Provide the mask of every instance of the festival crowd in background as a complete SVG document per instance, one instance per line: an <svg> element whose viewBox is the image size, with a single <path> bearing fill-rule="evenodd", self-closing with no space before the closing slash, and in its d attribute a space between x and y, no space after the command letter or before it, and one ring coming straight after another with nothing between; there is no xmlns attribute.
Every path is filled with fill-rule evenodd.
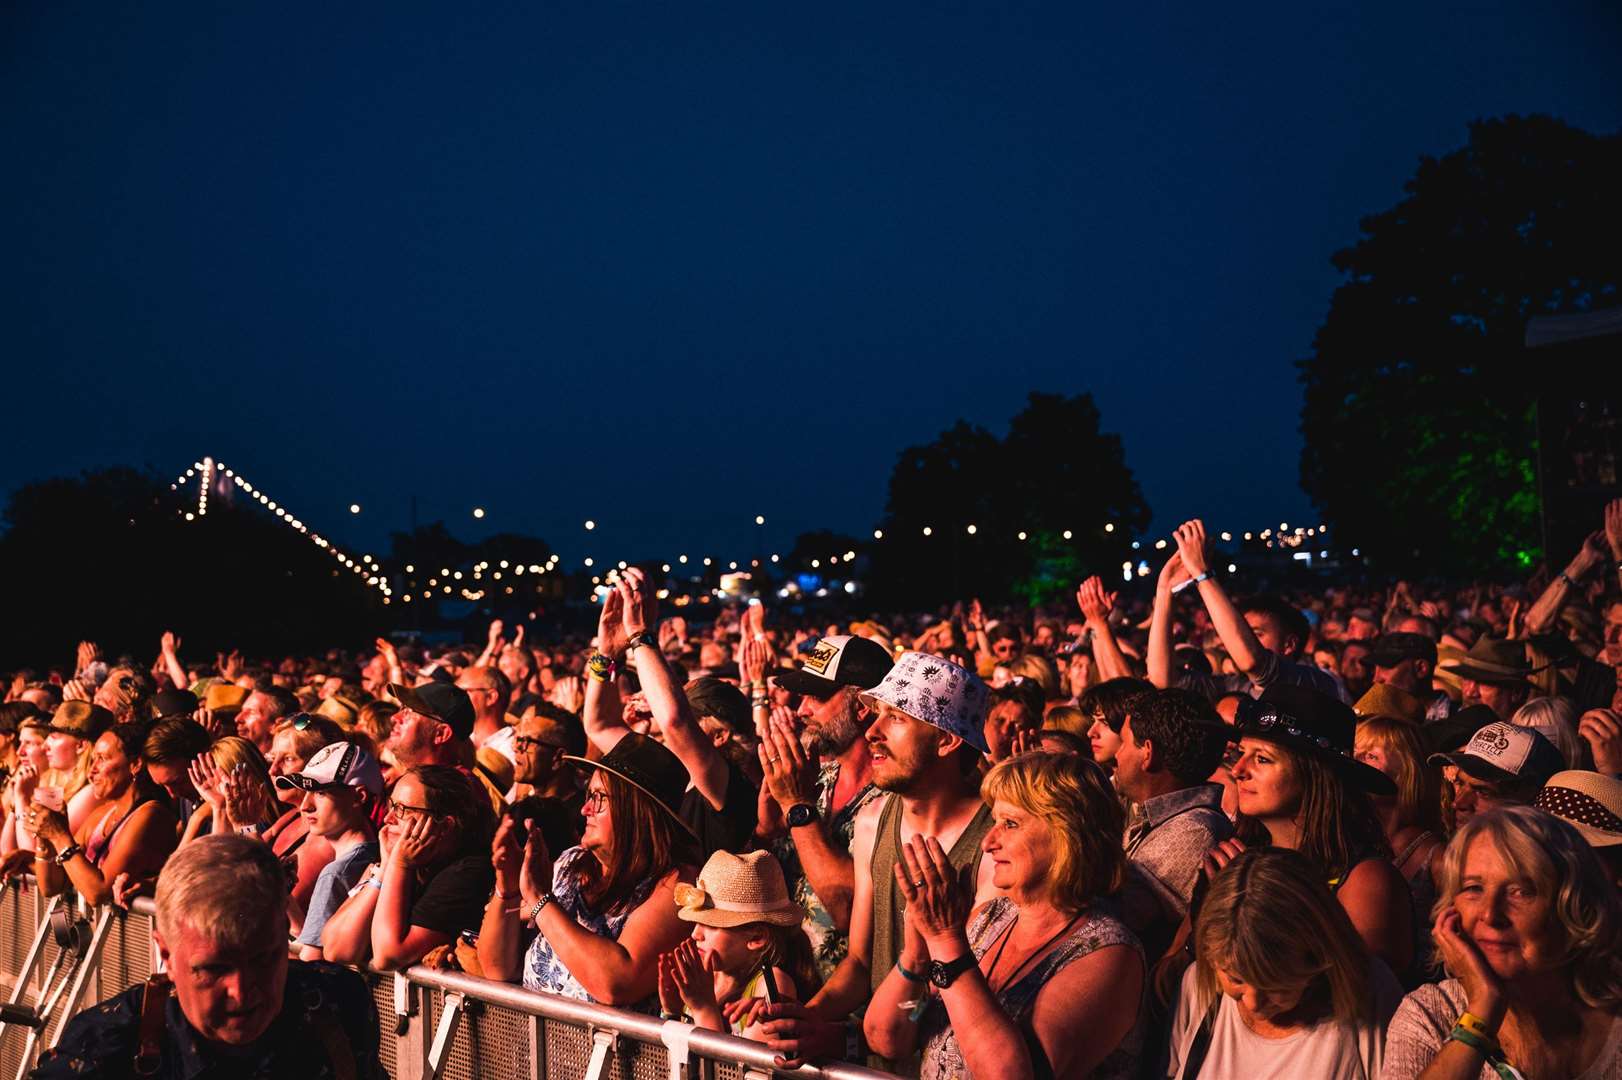
<svg viewBox="0 0 1622 1080"><path fill-rule="evenodd" d="M139 1052L182 1075L249 1056L272 1074L296 1052L312 1077L349 1052L375 1076L377 1018L355 972L428 965L674 1019L764 1042L787 1064L844 1059L919 1077L1596 1078L1622 1076L1622 500L1563 570L1517 585L1333 585L1258 596L1214 566L1200 521L1181 525L1150 597L1126 602L1095 576L1061 609L989 609L972 600L946 610L820 625L752 602L722 607L708 625L660 615L655 588L635 567L613 577L594 635L538 642L494 622L482 643L439 647L380 639L369 650L267 660L191 656L165 633L155 663L107 656L86 640L72 670L12 672L0 713L0 874L101 906L151 895L177 1002L155 1024L137 989L74 1018L38 1076L124 1075ZM322 1038L287 1039L285 997Z"/></svg>

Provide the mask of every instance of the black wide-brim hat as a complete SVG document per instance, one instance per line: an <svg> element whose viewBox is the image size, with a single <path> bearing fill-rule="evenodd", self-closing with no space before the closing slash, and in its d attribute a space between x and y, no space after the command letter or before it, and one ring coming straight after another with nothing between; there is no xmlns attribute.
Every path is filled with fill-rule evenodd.
<svg viewBox="0 0 1622 1080"><path fill-rule="evenodd" d="M611 773L650 797L693 837L698 838L692 828L682 817L680 809L689 781L689 773L678 757L655 739L639 733L631 732L623 736L607 754L596 760L566 754L562 760Z"/></svg>
<svg viewBox="0 0 1622 1080"><path fill-rule="evenodd" d="M1257 699L1241 699L1234 726L1224 725L1229 740L1251 737L1269 741L1321 761L1345 782L1372 795L1395 795L1396 787L1391 777L1353 757L1357 717L1350 707L1336 699L1302 686L1271 686Z"/></svg>

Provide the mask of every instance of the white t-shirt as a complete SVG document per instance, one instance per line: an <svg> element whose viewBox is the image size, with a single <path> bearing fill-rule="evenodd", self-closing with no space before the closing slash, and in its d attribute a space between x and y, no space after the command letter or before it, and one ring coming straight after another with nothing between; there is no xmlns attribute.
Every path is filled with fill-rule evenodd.
<svg viewBox="0 0 1622 1080"><path fill-rule="evenodd" d="M1233 999L1223 994L1213 1026L1209 1046L1199 1075L1209 1078L1242 1078L1246 1080L1378 1080L1382 1065L1385 1028L1403 997L1401 986L1384 963L1372 958L1370 974L1374 1021L1348 1025L1330 1019L1280 1039L1264 1038L1247 1028ZM1178 1078L1207 1008L1198 991L1195 965L1186 970L1173 1020L1166 1077Z"/></svg>

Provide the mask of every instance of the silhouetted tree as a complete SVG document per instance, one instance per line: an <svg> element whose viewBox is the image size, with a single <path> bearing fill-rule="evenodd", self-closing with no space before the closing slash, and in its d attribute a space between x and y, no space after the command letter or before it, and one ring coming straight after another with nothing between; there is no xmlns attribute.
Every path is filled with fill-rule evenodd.
<svg viewBox="0 0 1622 1080"><path fill-rule="evenodd" d="M1150 512L1128 466L1119 436L1100 431L1101 417L1090 393L1073 397L1032 392L1025 409L1012 420L1006 439L961 421L930 443L903 451L892 473L882 541L872 545L874 594L891 603L920 604L977 595L990 600L1018 595L1034 603L1072 590L1081 575L1119 563L1133 533L1147 524Z"/></svg>
<svg viewBox="0 0 1622 1080"><path fill-rule="evenodd" d="M1343 545L1359 547L1391 568L1427 567L1448 572L1492 570L1531 564L1540 554L1535 446L1536 404L1540 394L1573 377L1615 394L1617 372L1555 372L1534 364L1522 347L1527 320L1535 315L1579 312L1615 305L1622 280L1622 202L1622 136L1593 136L1546 117L1510 118L1473 123L1468 145L1439 159L1424 158L1397 206L1361 221L1361 239L1332 259L1347 279L1336 291L1310 357L1298 365L1304 389L1302 482Z"/></svg>

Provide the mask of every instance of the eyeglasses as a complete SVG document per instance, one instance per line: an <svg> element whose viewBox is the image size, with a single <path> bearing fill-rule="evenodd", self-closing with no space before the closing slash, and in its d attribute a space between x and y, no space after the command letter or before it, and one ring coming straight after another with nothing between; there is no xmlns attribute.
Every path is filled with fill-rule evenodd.
<svg viewBox="0 0 1622 1080"><path fill-rule="evenodd" d="M516 736L513 740L513 744L516 749L528 752L539 748L544 747L556 754L566 753L566 748L534 737Z"/></svg>
<svg viewBox="0 0 1622 1080"><path fill-rule="evenodd" d="M608 792L601 790L591 790L586 793L582 809L589 814L599 814L605 809L608 803Z"/></svg>
<svg viewBox="0 0 1622 1080"><path fill-rule="evenodd" d="M419 807L401 803L391 798L387 803L387 810L389 815L402 819L408 816L423 816L437 819L444 816L425 807Z"/></svg>

